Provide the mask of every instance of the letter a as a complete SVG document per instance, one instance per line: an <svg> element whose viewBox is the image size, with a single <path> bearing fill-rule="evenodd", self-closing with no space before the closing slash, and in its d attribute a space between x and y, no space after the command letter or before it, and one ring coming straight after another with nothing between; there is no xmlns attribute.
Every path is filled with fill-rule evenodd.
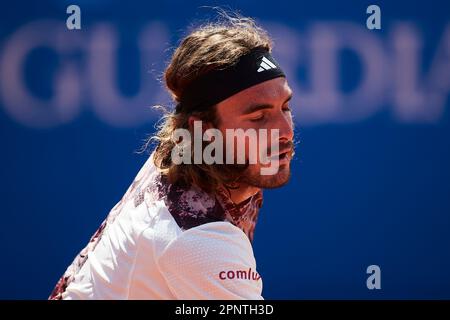
<svg viewBox="0 0 450 320"><path fill-rule="evenodd" d="M371 5L367 7L366 13L371 15L367 18L366 25L369 30L377 29L381 29L381 10L379 6L377 5Z"/></svg>
<svg viewBox="0 0 450 320"><path fill-rule="evenodd" d="M367 274L371 274L368 278L366 282L367 288L370 290L377 289L381 289L381 271L379 266L377 265L370 265L369 267L368 265L366 272Z"/></svg>
<svg viewBox="0 0 450 320"><path fill-rule="evenodd" d="M81 11L79 6L75 5L70 5L69 7L68 5L66 12L68 14L72 14L67 18L66 22L66 25L69 30L77 29L81 29Z"/></svg>

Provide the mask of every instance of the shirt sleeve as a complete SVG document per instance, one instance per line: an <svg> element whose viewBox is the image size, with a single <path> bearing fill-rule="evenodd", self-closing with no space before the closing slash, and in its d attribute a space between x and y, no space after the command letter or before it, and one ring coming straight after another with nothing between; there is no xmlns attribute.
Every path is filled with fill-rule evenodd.
<svg viewBox="0 0 450 320"><path fill-rule="evenodd" d="M261 295L262 289L262 280L256 269L256 264L251 244L246 235L238 228L227 222L212 222L185 231L168 245L159 258L158 263L161 272L166 280L173 295L178 299L245 299L258 300L263 299Z"/></svg>

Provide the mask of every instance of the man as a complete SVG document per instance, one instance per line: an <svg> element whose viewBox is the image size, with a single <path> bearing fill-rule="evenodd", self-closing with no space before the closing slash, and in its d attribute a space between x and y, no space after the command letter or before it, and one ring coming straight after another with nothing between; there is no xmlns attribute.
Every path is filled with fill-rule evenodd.
<svg viewBox="0 0 450 320"><path fill-rule="evenodd" d="M174 112L167 113L156 136L157 146L122 199L112 210L106 219L60 280L49 299L262 299L262 280L257 271L252 246L255 225L262 202L262 189L279 187L287 183L290 173L290 163L293 153L293 123L288 103L292 95L284 74L270 53L272 44L267 34L250 19L228 17L227 20L200 27L187 36L175 51L165 73L165 82L177 105ZM216 157L224 147L227 160L235 160L244 153L245 163L218 161L212 164L197 158L194 151L204 151L213 143L218 143L223 136L226 141L209 154ZM257 132L271 131L269 139L257 134L257 144L244 134L249 130ZM214 139L202 139L209 129L216 129ZM262 155L264 150L268 154L267 159L262 156L251 162L250 154ZM262 159L275 161L277 165L268 175L267 170L271 164ZM175 134L181 131L194 135L192 140ZM227 135L227 130L243 130L232 136ZM196 135L195 129L200 129L200 136Z"/></svg>

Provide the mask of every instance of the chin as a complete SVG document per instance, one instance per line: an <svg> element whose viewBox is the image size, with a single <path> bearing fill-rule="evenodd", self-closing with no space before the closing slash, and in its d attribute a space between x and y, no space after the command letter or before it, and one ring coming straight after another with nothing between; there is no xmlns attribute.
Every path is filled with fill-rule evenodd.
<svg viewBox="0 0 450 320"><path fill-rule="evenodd" d="M281 187L285 185L289 182L290 176L290 168L289 164L280 165L278 173L274 175L268 176L264 176L259 174L256 176L251 176L246 179L248 184L258 188L267 189L272 189Z"/></svg>

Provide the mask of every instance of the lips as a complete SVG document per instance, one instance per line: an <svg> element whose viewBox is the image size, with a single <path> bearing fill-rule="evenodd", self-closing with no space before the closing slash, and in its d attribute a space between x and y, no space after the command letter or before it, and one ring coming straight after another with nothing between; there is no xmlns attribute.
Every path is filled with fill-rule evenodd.
<svg viewBox="0 0 450 320"><path fill-rule="evenodd" d="M283 160L287 161L291 159L292 157L293 150L290 148L270 157L270 158L272 161L275 160L283 161Z"/></svg>
<svg viewBox="0 0 450 320"><path fill-rule="evenodd" d="M282 160L289 157L289 156L288 152L284 152L286 153L281 153L279 157L280 160Z"/></svg>

